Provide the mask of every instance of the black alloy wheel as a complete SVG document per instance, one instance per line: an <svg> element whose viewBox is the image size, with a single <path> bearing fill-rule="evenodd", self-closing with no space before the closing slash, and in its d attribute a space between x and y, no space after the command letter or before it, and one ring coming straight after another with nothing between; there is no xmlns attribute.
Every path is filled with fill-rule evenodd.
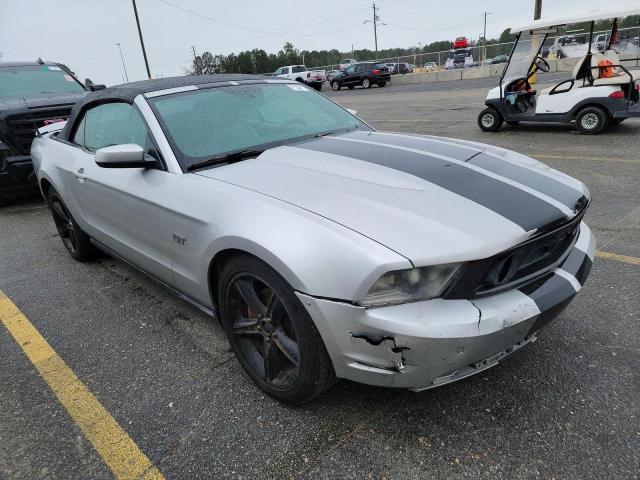
<svg viewBox="0 0 640 480"><path fill-rule="evenodd" d="M341 87L340 83L337 81L333 81L332 83L331 81L331 86L334 91L339 91Z"/></svg>
<svg viewBox="0 0 640 480"><path fill-rule="evenodd" d="M80 228L75 221L58 193L51 187L48 197L48 201L55 225L59 235L65 247L73 258L80 261L88 260L94 254L95 250L91 244L89 238Z"/></svg>
<svg viewBox="0 0 640 480"><path fill-rule="evenodd" d="M254 257L241 255L228 261L221 272L219 296L220 316L231 345L242 366L255 383L268 394L284 402L298 404L311 400L331 386L335 379L332 364L320 335L307 311L286 281L276 272L267 265Z"/></svg>
<svg viewBox="0 0 640 480"><path fill-rule="evenodd" d="M234 340L252 369L272 388L288 388L295 382L300 372L300 355L295 327L279 296L262 280L256 276L248 273L243 273L234 277L227 293L226 303L229 308L226 312L231 323Z"/></svg>

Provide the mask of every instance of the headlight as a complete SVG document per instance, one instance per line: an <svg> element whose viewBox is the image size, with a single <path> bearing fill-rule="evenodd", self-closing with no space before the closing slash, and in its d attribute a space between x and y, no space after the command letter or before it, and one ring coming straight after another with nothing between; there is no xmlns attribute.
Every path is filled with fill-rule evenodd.
<svg viewBox="0 0 640 480"><path fill-rule="evenodd" d="M360 304L367 307L387 305L434 298L440 295L449 284L460 267L461 262L441 265L393 271L384 274L376 281Z"/></svg>

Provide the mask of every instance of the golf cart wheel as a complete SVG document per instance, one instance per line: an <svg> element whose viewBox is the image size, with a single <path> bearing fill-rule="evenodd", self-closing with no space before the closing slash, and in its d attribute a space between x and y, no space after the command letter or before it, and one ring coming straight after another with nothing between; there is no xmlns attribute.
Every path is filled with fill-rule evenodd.
<svg viewBox="0 0 640 480"><path fill-rule="evenodd" d="M609 122L609 116L603 108L596 106L587 106L578 112L576 119L576 128L579 133L584 134L597 134L608 126Z"/></svg>
<svg viewBox="0 0 640 480"><path fill-rule="evenodd" d="M348 89L351 90L355 89L354 88L354 85L348 85Z"/></svg>
<svg viewBox="0 0 640 480"><path fill-rule="evenodd" d="M381 88L386 86L386 82L379 82L378 84L379 88L380 86Z"/></svg>
<svg viewBox="0 0 640 480"><path fill-rule="evenodd" d="M488 107L479 114L478 119L478 124L481 130L488 132L495 132L501 127L503 123L503 119L500 113L496 109L492 107Z"/></svg>
<svg viewBox="0 0 640 480"><path fill-rule="evenodd" d="M364 78L362 82L362 87L366 89L371 88L371 82L368 78Z"/></svg>
<svg viewBox="0 0 640 480"><path fill-rule="evenodd" d="M300 404L311 400L330 387L336 380L332 364L321 337L308 312L286 280L261 260L249 255L239 255L227 261L221 271L218 292L218 302L221 320L233 350L245 371L258 387L271 396L286 403Z"/></svg>
<svg viewBox="0 0 640 480"><path fill-rule="evenodd" d="M339 82L335 81L331 83L331 86L334 91L339 91L341 88L341 86Z"/></svg>
<svg viewBox="0 0 640 480"><path fill-rule="evenodd" d="M88 235L80 229L56 190L50 187L48 194L48 205L51 211L57 231L65 247L74 260L84 261L93 257L96 251L91 243Z"/></svg>

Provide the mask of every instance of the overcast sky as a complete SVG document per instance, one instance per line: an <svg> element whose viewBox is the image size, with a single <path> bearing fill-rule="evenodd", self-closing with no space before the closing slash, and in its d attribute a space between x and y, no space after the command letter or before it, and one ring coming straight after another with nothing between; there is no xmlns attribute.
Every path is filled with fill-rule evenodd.
<svg viewBox="0 0 640 480"><path fill-rule="evenodd" d="M215 54L261 48L269 52L277 52L286 41L290 41L299 49L315 50L336 48L348 52L354 42L357 48L374 48L372 24L363 24L364 19L372 17L371 0L224 0L137 0L140 18L152 74L169 76L182 74L192 57L192 45L198 54L207 49ZM88 77L98 83L115 84L124 81L123 68L116 43L120 42L130 82L146 78L131 0L0 0L0 49L3 61L42 59L61 62L70 66L82 80ZM482 31L484 10L493 13L488 17L487 37L496 37L503 29L533 19L533 0L378 0L380 21L387 24L378 28L378 48L408 47L463 35L476 39ZM583 12L604 5L602 0L543 0L543 17ZM624 0L608 0L606 6L630 3Z"/></svg>

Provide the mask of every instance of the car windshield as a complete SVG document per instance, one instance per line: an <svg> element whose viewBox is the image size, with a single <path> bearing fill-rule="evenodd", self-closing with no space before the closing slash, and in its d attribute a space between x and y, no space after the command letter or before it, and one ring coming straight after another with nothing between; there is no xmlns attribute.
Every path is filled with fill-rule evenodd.
<svg viewBox="0 0 640 480"><path fill-rule="evenodd" d="M43 65L4 67L0 65L0 97L22 97L42 93L82 92L85 89L76 80L59 66L51 65Z"/></svg>
<svg viewBox="0 0 640 480"><path fill-rule="evenodd" d="M248 149L263 149L325 134L350 130L372 130L367 125L322 95L300 84L248 84L203 89L153 98L149 100L184 171L195 164L230 153Z"/></svg>

